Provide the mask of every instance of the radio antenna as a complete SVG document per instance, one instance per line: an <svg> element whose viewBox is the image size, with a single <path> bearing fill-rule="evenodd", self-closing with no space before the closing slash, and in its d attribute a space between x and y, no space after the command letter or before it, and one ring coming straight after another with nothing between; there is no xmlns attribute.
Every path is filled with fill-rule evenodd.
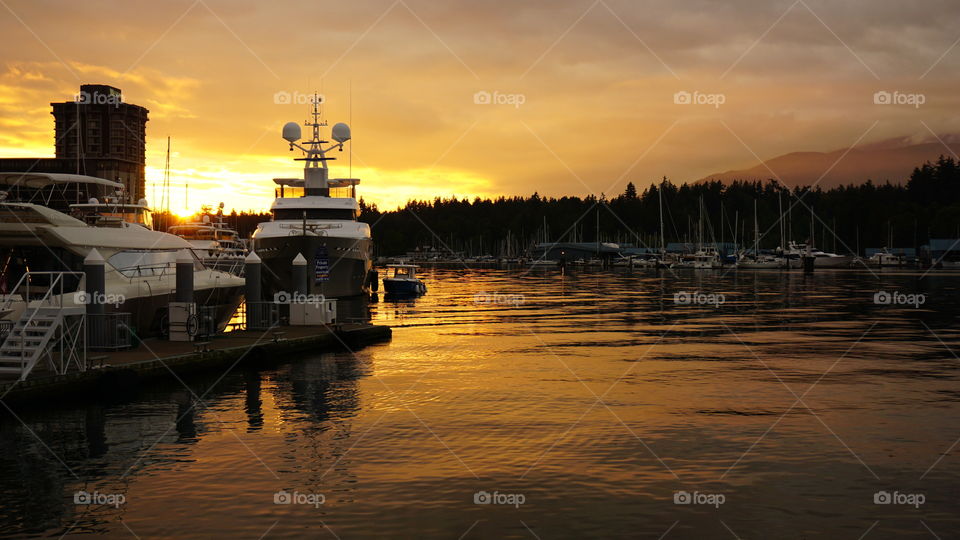
<svg viewBox="0 0 960 540"><path fill-rule="evenodd" d="M348 97L349 95L348 104L348 121L350 126L353 126L352 115L352 78L348 83ZM353 143L352 141L348 149L349 175L350 178L353 178L352 171L352 149Z"/></svg>

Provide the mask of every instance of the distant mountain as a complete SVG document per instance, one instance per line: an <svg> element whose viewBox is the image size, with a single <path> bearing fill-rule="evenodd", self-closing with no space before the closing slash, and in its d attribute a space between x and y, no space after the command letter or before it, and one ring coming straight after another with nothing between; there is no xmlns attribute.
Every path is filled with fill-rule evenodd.
<svg viewBox="0 0 960 540"><path fill-rule="evenodd" d="M907 136L855 147L844 156L846 148L828 152L794 152L775 157L750 168L711 174L697 181L717 180L728 182L735 180L765 180L775 177L771 170L789 187L810 185L817 181L826 171L830 170L817 185L826 189L843 184L859 184L871 179L875 183L891 182L897 184L906 182L914 169L926 161L934 162L942 155L951 156L951 152L935 139L920 141ZM955 152L960 152L960 136L948 135L940 138Z"/></svg>

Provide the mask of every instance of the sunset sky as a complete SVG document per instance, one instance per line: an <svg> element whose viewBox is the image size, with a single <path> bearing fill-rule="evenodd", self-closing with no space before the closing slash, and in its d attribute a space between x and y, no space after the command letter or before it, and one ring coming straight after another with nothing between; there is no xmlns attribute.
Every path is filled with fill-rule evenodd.
<svg viewBox="0 0 960 540"><path fill-rule="evenodd" d="M925 140L958 132L959 4L948 0L919 2L794 0L761 2L579 0L573 1L489 2L398 0L323 2L216 0L101 2L61 2L46 0L0 0L0 156L53 156L53 124L49 102L70 100L82 82L120 86L126 101L148 107L147 185L162 177L166 135L173 138L174 206L183 206L182 184L189 179L191 206L224 201L229 209L264 209L272 201L272 178L300 174L279 132L286 121L306 119L306 105L274 103L278 92L298 95L318 91L326 96L328 122L350 121L354 133L353 176L363 179L358 193L388 210L414 197L619 193L630 180L641 188L665 175L676 181L688 181L793 151L825 151L902 136ZM875 104L874 93L922 94L923 104ZM711 103L676 104L674 95L682 90ZM333 177L347 177L347 151L333 165ZM503 103L476 103L486 97L485 92Z"/></svg>

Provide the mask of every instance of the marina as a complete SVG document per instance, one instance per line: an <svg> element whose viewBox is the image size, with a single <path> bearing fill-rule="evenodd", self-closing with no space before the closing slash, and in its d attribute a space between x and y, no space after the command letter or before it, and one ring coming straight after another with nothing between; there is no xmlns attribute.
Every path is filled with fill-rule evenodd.
<svg viewBox="0 0 960 540"><path fill-rule="evenodd" d="M213 539L806 539L951 538L960 534L960 117L957 113L960 2L828 2L463 2L107 2L3 0L0 77L0 539Z"/></svg>
<svg viewBox="0 0 960 540"><path fill-rule="evenodd" d="M940 459L954 441L956 365L956 275L899 271L877 278L864 270L778 273L668 273L590 270L574 272L435 268L421 271L430 293L411 301L371 303L371 323L393 328L391 341L223 370L171 376L126 393L124 384L88 394L82 405L9 405L65 461L62 465L12 416L0 421L0 496L5 498L0 532L51 535L104 534L200 538L267 531L277 538L298 538L331 528L339 537L402 537L412 528L425 537L518 535L529 527L539 536L609 537L664 534L682 538L721 537L728 527L742 537L859 536L879 519L885 536L918 535L918 518L943 536L958 526L952 494L960 477L950 456ZM874 492L907 485L927 496L920 509L876 507ZM881 290L928 295L921 307L875 304L872 295ZM73 506L77 490L125 496L122 505ZM677 490L725 495L720 506L673 504ZM713 290L725 298L718 306L676 303L678 293ZM323 494L323 504L274 505L275 493ZM524 495L523 504L474 504L480 491ZM15 497L28 484L39 503ZM910 438L892 439L891 433L912 433ZM783 512L791 519L762 519Z"/></svg>

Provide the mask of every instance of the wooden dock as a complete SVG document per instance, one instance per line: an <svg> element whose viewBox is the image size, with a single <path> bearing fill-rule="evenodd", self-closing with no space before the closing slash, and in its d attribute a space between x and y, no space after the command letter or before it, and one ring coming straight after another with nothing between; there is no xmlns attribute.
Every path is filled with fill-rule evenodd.
<svg viewBox="0 0 960 540"><path fill-rule="evenodd" d="M113 352L87 352L88 369L60 375L34 372L25 381L0 381L0 395L5 402L37 400L56 401L91 392L106 391L117 385L135 384L150 379L206 370L228 370L240 365L253 366L271 366L289 360L291 355L352 350L377 342L388 341L392 335L390 327L361 323L328 326L282 326L266 331L246 330L226 333L202 342L173 342L159 339L145 340L135 349Z"/></svg>

